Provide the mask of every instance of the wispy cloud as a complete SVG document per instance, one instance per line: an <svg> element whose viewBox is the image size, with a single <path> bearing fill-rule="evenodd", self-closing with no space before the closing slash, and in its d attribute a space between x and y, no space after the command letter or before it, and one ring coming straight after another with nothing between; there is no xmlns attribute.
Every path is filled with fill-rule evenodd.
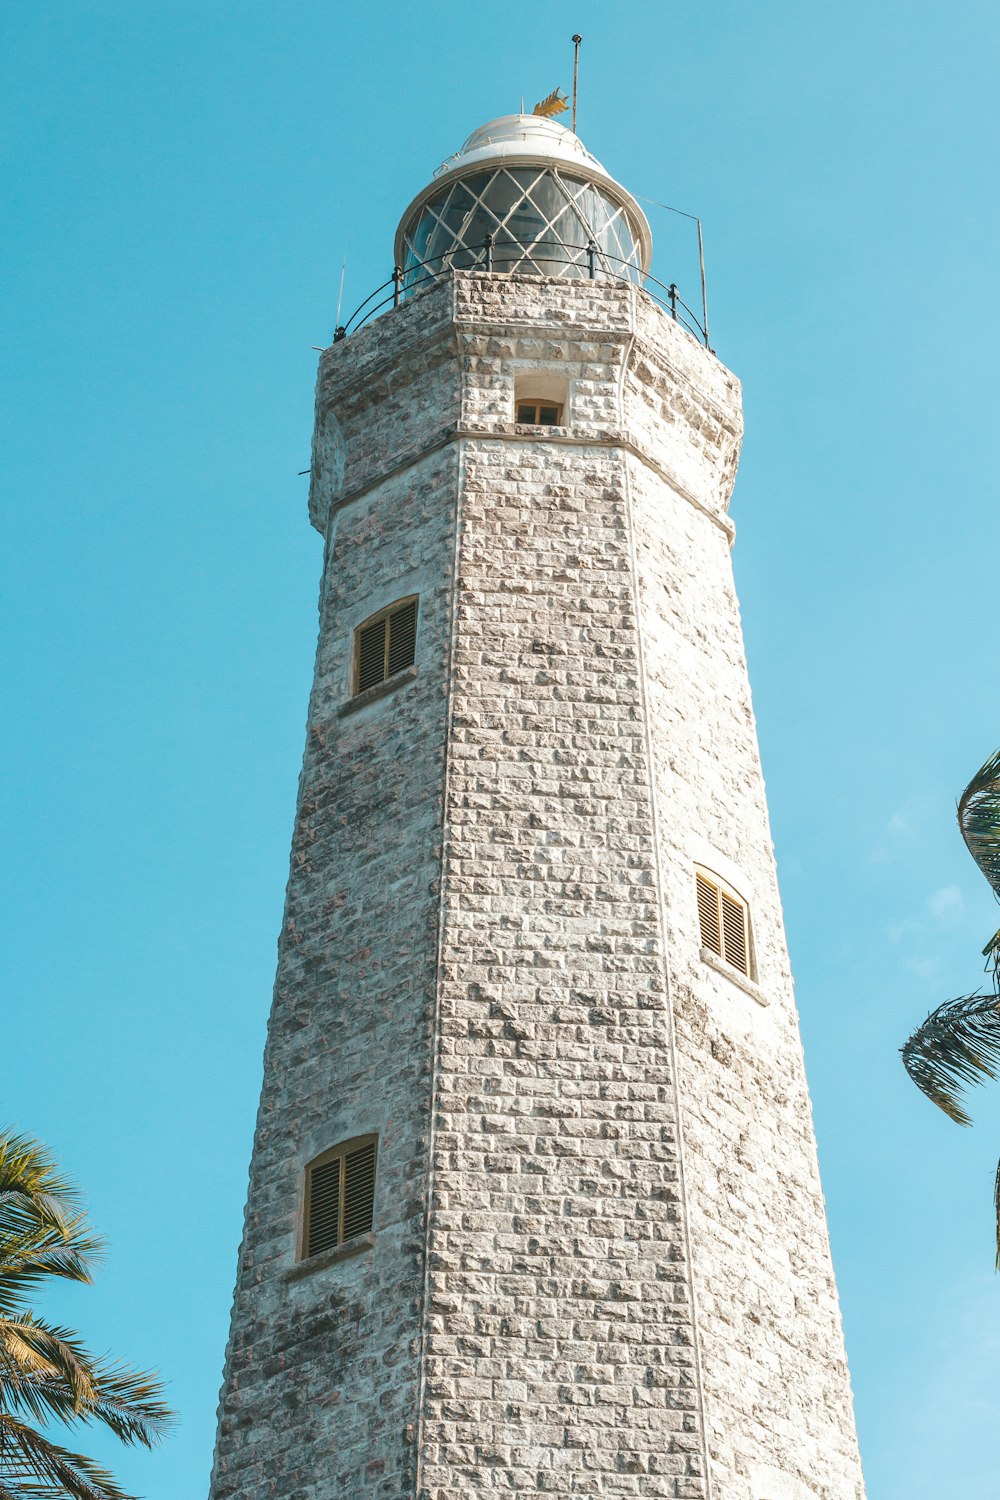
<svg viewBox="0 0 1000 1500"><path fill-rule="evenodd" d="M925 898L918 914L902 918L887 925L886 932L890 944L905 950L901 957L902 967L925 984L944 982L945 977L943 948L950 951L949 935L961 926L966 917L966 903L962 891L954 884L937 889Z"/></svg>
<svg viewBox="0 0 1000 1500"><path fill-rule="evenodd" d="M923 797L912 800L891 814L884 826L877 843L869 853L870 863L890 863L900 858L917 840L926 822L929 799Z"/></svg>
<svg viewBox="0 0 1000 1500"><path fill-rule="evenodd" d="M950 928L959 924L965 913L965 903L962 891L956 886L950 885L941 888L928 898L927 909L934 921L943 927Z"/></svg>

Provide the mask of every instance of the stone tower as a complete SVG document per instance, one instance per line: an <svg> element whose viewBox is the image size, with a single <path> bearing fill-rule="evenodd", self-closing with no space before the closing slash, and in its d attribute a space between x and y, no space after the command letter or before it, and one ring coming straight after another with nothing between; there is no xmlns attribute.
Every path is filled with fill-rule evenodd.
<svg viewBox="0 0 1000 1500"><path fill-rule="evenodd" d="M488 1497L684 1497L688 1500L862 1500L864 1491L730 558L734 530L727 514L742 430L739 382L643 285L652 246L643 213L567 129L531 116L509 116L478 130L406 210L397 240L395 301L320 357L310 507L325 544L317 657L211 1490L212 1500L478 1500Z"/></svg>

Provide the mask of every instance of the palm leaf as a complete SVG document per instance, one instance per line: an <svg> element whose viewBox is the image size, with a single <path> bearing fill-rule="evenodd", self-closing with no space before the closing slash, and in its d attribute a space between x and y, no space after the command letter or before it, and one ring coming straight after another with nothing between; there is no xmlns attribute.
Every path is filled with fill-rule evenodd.
<svg viewBox="0 0 1000 1500"><path fill-rule="evenodd" d="M42 1424L54 1421L69 1423L78 1415L74 1403L63 1382L47 1374L9 1370L0 1370L0 1409L12 1416L28 1416Z"/></svg>
<svg viewBox="0 0 1000 1500"><path fill-rule="evenodd" d="M166 1432L173 1415L162 1399L162 1388L154 1376L93 1356L72 1331L42 1321L24 1308L25 1296L48 1276L87 1282L101 1245L91 1234L72 1187L60 1176L51 1157L38 1143L10 1132L0 1132L0 1500L130 1500L104 1467L54 1444L27 1422L102 1423L126 1443L151 1446Z"/></svg>
<svg viewBox="0 0 1000 1500"><path fill-rule="evenodd" d="M28 1233L4 1243L0 1235L0 1316L12 1316L20 1309L27 1293L38 1283L51 1276L86 1283L91 1282L91 1260L87 1242L67 1243L55 1229L46 1229L33 1234Z"/></svg>
<svg viewBox="0 0 1000 1500"><path fill-rule="evenodd" d="M37 1283L50 1276L89 1283L94 1262L101 1254L101 1244L91 1233L73 1186L59 1173L52 1158L40 1144L13 1132L0 1132L0 1317L14 1314L22 1304L26 1293Z"/></svg>
<svg viewBox="0 0 1000 1500"><path fill-rule="evenodd" d="M972 1122L962 1103L966 1087L1000 1076L1000 996L977 994L951 1000L934 1009L901 1050L903 1062L911 1079L923 1093L956 1123L968 1126Z"/></svg>
<svg viewBox="0 0 1000 1500"><path fill-rule="evenodd" d="M147 1380L144 1384L149 1394L141 1399L126 1396L101 1382L92 1400L81 1408L75 1401L63 1381L49 1374L28 1374L0 1369L0 1409L11 1415L25 1415L43 1424L53 1420L65 1423L77 1421L85 1425L92 1421L100 1421L126 1443L152 1447L165 1432L171 1423L172 1413L156 1398L157 1386Z"/></svg>
<svg viewBox="0 0 1000 1500"><path fill-rule="evenodd" d="M40 1143L13 1131L5 1131L0 1136L0 1231L7 1232L9 1228L8 1216L25 1217L31 1222L64 1227L67 1212L73 1213L78 1207L78 1193L72 1184L60 1174L54 1160Z"/></svg>
<svg viewBox="0 0 1000 1500"><path fill-rule="evenodd" d="M173 1414L162 1398L162 1388L154 1376L92 1356L73 1332L30 1317L16 1322L0 1319L0 1410L18 1408L39 1416L43 1408L65 1420L101 1421L124 1442L152 1447L170 1427Z"/></svg>
<svg viewBox="0 0 1000 1500"><path fill-rule="evenodd" d="M47 1324L33 1317L24 1317L19 1320L0 1319L0 1346L11 1370L29 1376L33 1373L51 1375L62 1383L75 1414L83 1413L96 1397L94 1375L95 1361L71 1331Z"/></svg>
<svg viewBox="0 0 1000 1500"><path fill-rule="evenodd" d="M0 1500L78 1500L135 1500L118 1487L109 1471L86 1457L69 1452L7 1414L0 1413Z"/></svg>
<svg viewBox="0 0 1000 1500"><path fill-rule="evenodd" d="M961 795L958 805L958 820L961 833L970 853L996 895L1000 900L1000 749L983 764Z"/></svg>

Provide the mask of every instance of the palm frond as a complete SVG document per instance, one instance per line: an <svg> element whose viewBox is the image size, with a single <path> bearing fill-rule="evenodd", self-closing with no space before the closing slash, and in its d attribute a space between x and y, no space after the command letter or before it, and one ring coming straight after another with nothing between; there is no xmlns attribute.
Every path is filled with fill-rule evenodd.
<svg viewBox="0 0 1000 1500"><path fill-rule="evenodd" d="M10 1131L0 1131L0 1500L130 1500L105 1468L52 1442L22 1418L44 1426L51 1422L102 1423L126 1443L151 1446L165 1433L173 1418L156 1377L92 1355L74 1332L37 1318L24 1307L27 1294L48 1277L88 1282L102 1245L92 1234L73 1187L58 1171L54 1160L38 1142Z"/></svg>
<svg viewBox="0 0 1000 1500"><path fill-rule="evenodd" d="M0 1131L0 1231L8 1231L8 1216L16 1217L26 1214L32 1223L47 1223L58 1228L63 1227L67 1213L78 1213L79 1195L73 1184L60 1173L54 1160L41 1143L13 1131Z"/></svg>
<svg viewBox="0 0 1000 1500"><path fill-rule="evenodd" d="M0 1413L0 1496L9 1495L14 1500L136 1500L119 1487L110 1472L90 1459L62 1448L8 1414Z"/></svg>
<svg viewBox="0 0 1000 1500"><path fill-rule="evenodd" d="M152 1447L167 1433L174 1416L162 1398L162 1386L155 1376L92 1356L72 1331L29 1318L16 1322L0 1319L0 1408L26 1410L38 1418L44 1408L64 1420L100 1421L126 1443Z"/></svg>
<svg viewBox="0 0 1000 1500"><path fill-rule="evenodd" d="M932 1012L901 1049L903 1062L911 1079L923 1093L957 1124L968 1125L972 1122L962 1103L966 1087L1000 1076L1000 996L977 994L947 1001Z"/></svg>
<svg viewBox="0 0 1000 1500"><path fill-rule="evenodd" d="M51 1373L62 1382L76 1414L84 1412L96 1399L94 1372L96 1362L72 1331L48 1324L32 1317L24 1317L18 1320L0 1319L0 1345L7 1356L9 1368L28 1374L33 1368L39 1372Z"/></svg>
<svg viewBox="0 0 1000 1500"><path fill-rule="evenodd" d="M40 1143L9 1130L0 1131L0 1317L14 1316L23 1305L26 1294L39 1282L50 1276L89 1283L95 1261L101 1255L101 1243L92 1234L74 1187L58 1170L52 1157Z"/></svg>
<svg viewBox="0 0 1000 1500"><path fill-rule="evenodd" d="M961 795L958 805L958 820L961 833L970 853L996 895L1000 900L1000 750L997 750L979 769Z"/></svg>
<svg viewBox="0 0 1000 1500"><path fill-rule="evenodd" d="M32 1234L26 1234L4 1243L0 1235L0 1317L12 1317L22 1308L27 1293L37 1284L52 1276L88 1284L92 1279L90 1258L85 1240L82 1246L65 1243L56 1231L51 1229Z"/></svg>
<svg viewBox="0 0 1000 1500"><path fill-rule="evenodd" d="M110 1429L126 1444L140 1444L151 1449L168 1433L175 1421L175 1414L162 1398L163 1387L155 1375L99 1360L91 1365L89 1372L95 1388L95 1398L81 1414L83 1421L98 1420Z"/></svg>
<svg viewBox="0 0 1000 1500"><path fill-rule="evenodd" d="M996 1269L1000 1272L1000 1162L998 1164L994 1187L994 1203L996 1218Z"/></svg>
<svg viewBox="0 0 1000 1500"><path fill-rule="evenodd" d="M987 961L985 967L988 972L992 967L994 982L994 988L1000 995L1000 929L998 929L981 951Z"/></svg>
<svg viewBox="0 0 1000 1500"><path fill-rule="evenodd" d="M49 1374L0 1369L0 1409L12 1416L28 1416L43 1424L53 1421L69 1423L76 1417L75 1403L62 1381Z"/></svg>

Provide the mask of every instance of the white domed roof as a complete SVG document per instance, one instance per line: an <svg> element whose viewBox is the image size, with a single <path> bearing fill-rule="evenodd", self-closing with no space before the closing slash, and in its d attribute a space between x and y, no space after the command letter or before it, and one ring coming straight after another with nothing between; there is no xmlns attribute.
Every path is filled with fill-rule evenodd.
<svg viewBox="0 0 1000 1500"><path fill-rule="evenodd" d="M531 114L517 114L497 118L480 127L471 134L457 153L443 163L434 174L436 180L460 166L465 167L482 162L511 158L551 159L555 165L584 167L585 171L609 177L604 168L586 148L576 134L553 120Z"/></svg>

